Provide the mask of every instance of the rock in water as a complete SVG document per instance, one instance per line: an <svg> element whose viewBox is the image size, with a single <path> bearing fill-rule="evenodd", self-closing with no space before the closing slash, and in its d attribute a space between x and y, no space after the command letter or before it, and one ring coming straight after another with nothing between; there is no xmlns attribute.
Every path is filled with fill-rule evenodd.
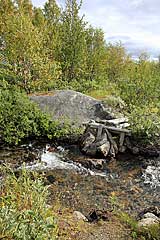
<svg viewBox="0 0 160 240"><path fill-rule="evenodd" d="M52 117L54 119L58 119L64 121L65 119L73 123L77 126L81 126L83 122L88 121L91 119L112 119L113 117L111 108L106 108L106 107L102 102L91 97L75 91L69 90L64 90L62 91L57 91L52 95L49 96L45 95L35 96L31 96L30 99L38 104L42 111L49 113Z"/></svg>

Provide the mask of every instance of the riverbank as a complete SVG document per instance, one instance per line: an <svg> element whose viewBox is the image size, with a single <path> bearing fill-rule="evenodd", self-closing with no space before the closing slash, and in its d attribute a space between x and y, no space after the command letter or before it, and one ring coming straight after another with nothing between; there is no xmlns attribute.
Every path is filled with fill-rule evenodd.
<svg viewBox="0 0 160 240"><path fill-rule="evenodd" d="M142 211L147 208L152 206L159 207L160 189L160 183L157 178L157 182L153 181L160 168L157 166L157 173L153 171L154 172L147 173L147 168L156 166L158 159L145 159L139 156L134 156L128 153L119 155L115 161L106 162L104 169L97 169L93 166L89 168L88 162L93 159L83 156L76 145L68 146L69 145L61 146L57 146L55 150L55 145L51 145L48 152L44 143L36 145L30 143L29 145L25 145L17 148L2 150L0 152L1 163L8 163L18 169L24 161L30 170L30 168L36 172L37 163L41 160L42 162L40 166L45 168L37 169L37 170L43 173L45 185L49 187L49 197L47 201L51 207L58 206L57 217L62 224L61 231L63 228L63 223L66 229L73 228L73 236L75 233L75 237L69 239L78 239L78 237L82 239L98 239L103 240L108 236L109 239L119 239L129 239L133 230L129 224L126 230L126 222L120 220L115 216L119 211L126 212L134 218ZM92 210L109 211L109 217L107 221L103 221L99 223L83 223L84 225L79 231L79 222L75 223L73 219L73 212L78 211L82 213L87 217ZM69 214L65 223L61 220L68 214ZM65 209L65 215L61 214L62 209ZM82 231L86 228L86 232Z"/></svg>

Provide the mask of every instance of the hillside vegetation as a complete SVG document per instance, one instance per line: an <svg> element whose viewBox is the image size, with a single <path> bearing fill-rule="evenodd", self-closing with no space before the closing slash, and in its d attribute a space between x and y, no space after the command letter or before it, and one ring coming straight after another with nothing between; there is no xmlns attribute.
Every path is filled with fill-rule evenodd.
<svg viewBox="0 0 160 240"><path fill-rule="evenodd" d="M72 89L92 95L97 96L100 92L100 97L104 98L109 95L119 96L126 102L127 106L126 110L129 114L132 125L132 129L138 137L143 138L152 139L159 136L160 108L160 62L149 61L149 56L145 53L140 53L138 61L133 61L131 57L120 42L113 44L107 44L104 37L104 33L102 29L92 27L85 20L84 16L79 15L82 3L78 4L76 0L66 0L64 9L60 8L55 0L48 0L42 9L33 6L29 0L18 1L6 0L0 0L0 82L5 81L10 85L14 85L28 93L40 91L47 91L55 89Z"/></svg>

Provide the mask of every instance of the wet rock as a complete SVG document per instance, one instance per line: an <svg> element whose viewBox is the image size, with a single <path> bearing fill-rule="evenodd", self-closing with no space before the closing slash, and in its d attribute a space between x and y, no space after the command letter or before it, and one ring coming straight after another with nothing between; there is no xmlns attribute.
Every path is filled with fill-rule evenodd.
<svg viewBox="0 0 160 240"><path fill-rule="evenodd" d="M109 212L102 210L94 210L92 211L91 211L87 217L89 222L96 222L100 220L106 221L109 220L110 216Z"/></svg>
<svg viewBox="0 0 160 240"><path fill-rule="evenodd" d="M49 175L46 177L49 183L52 184L56 181L56 179L53 175Z"/></svg>
<svg viewBox="0 0 160 240"><path fill-rule="evenodd" d="M138 155L139 153L139 148L138 147L134 147L132 148L132 152L134 155Z"/></svg>
<svg viewBox="0 0 160 240"><path fill-rule="evenodd" d="M78 221L82 220L86 222L89 220L82 214L82 213L78 211L74 211L73 214L73 218Z"/></svg>
<svg viewBox="0 0 160 240"><path fill-rule="evenodd" d="M107 138L107 135L105 133L100 136L100 139L95 132L94 134L93 134L90 129L86 129L85 133L84 133L80 142L81 149L84 154L91 156L100 156L107 157L110 151L111 147L111 145Z"/></svg>
<svg viewBox="0 0 160 240"><path fill-rule="evenodd" d="M103 169L105 161L102 159L93 159L95 160L90 160L91 165L95 168L101 170L99 169Z"/></svg>
<svg viewBox="0 0 160 240"><path fill-rule="evenodd" d="M93 157L96 153L97 149L96 150L96 146L97 145L93 144L95 140L95 136L90 132L86 132L88 133L85 133L83 138L81 142L82 153L83 152L84 152L88 154L89 155L93 155Z"/></svg>
<svg viewBox="0 0 160 240"><path fill-rule="evenodd" d="M27 155L27 159L29 162L33 162L35 160L39 160L39 153L37 152L29 151Z"/></svg>

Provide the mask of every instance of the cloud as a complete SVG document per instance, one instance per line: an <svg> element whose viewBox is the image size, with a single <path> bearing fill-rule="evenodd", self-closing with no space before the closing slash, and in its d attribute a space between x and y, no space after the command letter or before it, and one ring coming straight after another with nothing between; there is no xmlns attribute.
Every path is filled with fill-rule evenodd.
<svg viewBox="0 0 160 240"><path fill-rule="evenodd" d="M135 54L144 50L148 51L151 55L155 56L159 55L160 51L160 0L98 0L83 0L83 6L80 12L85 14L85 19L94 26L102 28L104 30L106 41L116 42L120 40L124 45L127 48L128 52ZM34 0L33 3L39 6L44 4L45 0ZM65 1L63 0L58 0L58 2L62 7Z"/></svg>

